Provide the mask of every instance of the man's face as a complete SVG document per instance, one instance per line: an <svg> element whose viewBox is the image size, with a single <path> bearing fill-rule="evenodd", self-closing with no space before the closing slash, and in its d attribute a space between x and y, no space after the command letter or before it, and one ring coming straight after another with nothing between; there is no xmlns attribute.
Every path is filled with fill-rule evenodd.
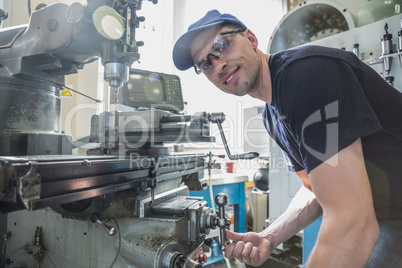
<svg viewBox="0 0 402 268"><path fill-rule="evenodd" d="M190 48L190 52L195 63L213 84L226 93L242 96L251 92L255 89L260 71L260 60L255 50L258 43L250 40L249 36L251 35L255 38L251 31L247 30L243 33L219 34L235 29L235 27L225 27L217 26L204 31L197 35ZM220 50L224 53L215 53ZM213 52L220 57L214 56Z"/></svg>

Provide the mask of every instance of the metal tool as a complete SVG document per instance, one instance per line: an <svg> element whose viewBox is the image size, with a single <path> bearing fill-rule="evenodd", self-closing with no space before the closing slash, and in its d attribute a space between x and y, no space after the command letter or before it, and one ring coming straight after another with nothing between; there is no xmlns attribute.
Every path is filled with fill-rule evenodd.
<svg viewBox="0 0 402 268"><path fill-rule="evenodd" d="M360 58L359 47L359 43L358 45L357 43L353 45L353 49L352 50L355 55L359 58Z"/></svg>
<svg viewBox="0 0 402 268"><path fill-rule="evenodd" d="M216 226L219 227L220 237L220 244L221 242L220 249L221 251L225 251L226 245L226 233L225 229L230 226L231 222L230 219L226 218L225 213L225 206L226 206L228 202L228 198L225 194L221 193L219 193L215 198L215 203L218 205L219 209L218 213L218 217L216 220Z"/></svg>
<svg viewBox="0 0 402 268"><path fill-rule="evenodd" d="M381 52L382 50L381 56L386 56L384 57L383 57L384 69L386 73L386 76L389 76L390 70L391 72L392 57L385 57L388 55L392 53L392 46L393 48L392 39L392 34L388 33L388 25L389 24L385 23L384 30L385 32L383 36L382 34L381 41Z"/></svg>

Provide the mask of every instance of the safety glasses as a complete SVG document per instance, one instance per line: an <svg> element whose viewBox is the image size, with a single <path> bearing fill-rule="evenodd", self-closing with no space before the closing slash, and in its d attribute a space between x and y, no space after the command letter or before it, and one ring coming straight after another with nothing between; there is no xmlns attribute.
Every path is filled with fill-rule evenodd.
<svg viewBox="0 0 402 268"><path fill-rule="evenodd" d="M247 29L231 29L226 31L219 33L214 40L213 46L210 51L206 56L196 63L194 63L194 69L197 74L206 73L210 70L211 62L211 57L218 59L227 52L230 48L234 38L237 33L243 32Z"/></svg>

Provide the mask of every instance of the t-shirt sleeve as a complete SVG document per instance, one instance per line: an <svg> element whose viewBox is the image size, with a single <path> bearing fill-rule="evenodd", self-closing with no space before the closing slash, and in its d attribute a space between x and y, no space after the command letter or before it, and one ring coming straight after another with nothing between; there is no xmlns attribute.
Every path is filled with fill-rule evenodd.
<svg viewBox="0 0 402 268"><path fill-rule="evenodd" d="M280 147L282 152L282 156L278 156L282 161L281 162L285 164L289 171L297 172L305 168L294 158L295 154L295 150L296 146L291 147L286 145L282 143L287 139L286 134L286 130L284 129L282 124L279 124L272 122L278 119L275 116L276 113L273 107L271 107L267 104L264 111L262 116L264 125L267 131L276 145Z"/></svg>
<svg viewBox="0 0 402 268"><path fill-rule="evenodd" d="M309 58L293 62L287 69L282 78L286 85L278 96L282 111L293 138L298 145L300 157L308 173L319 165L350 145L359 138L372 134L381 130L381 126L363 90L363 76L362 69L351 65L341 60L325 57L309 57ZM328 164L337 165L336 158Z"/></svg>

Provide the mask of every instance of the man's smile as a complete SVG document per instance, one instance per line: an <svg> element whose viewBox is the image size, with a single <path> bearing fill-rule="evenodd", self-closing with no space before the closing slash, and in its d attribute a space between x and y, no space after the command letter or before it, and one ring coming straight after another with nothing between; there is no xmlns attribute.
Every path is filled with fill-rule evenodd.
<svg viewBox="0 0 402 268"><path fill-rule="evenodd" d="M239 69L237 69L227 75L224 79L224 83L225 85L229 85L232 84L235 79L233 79L236 75Z"/></svg>

